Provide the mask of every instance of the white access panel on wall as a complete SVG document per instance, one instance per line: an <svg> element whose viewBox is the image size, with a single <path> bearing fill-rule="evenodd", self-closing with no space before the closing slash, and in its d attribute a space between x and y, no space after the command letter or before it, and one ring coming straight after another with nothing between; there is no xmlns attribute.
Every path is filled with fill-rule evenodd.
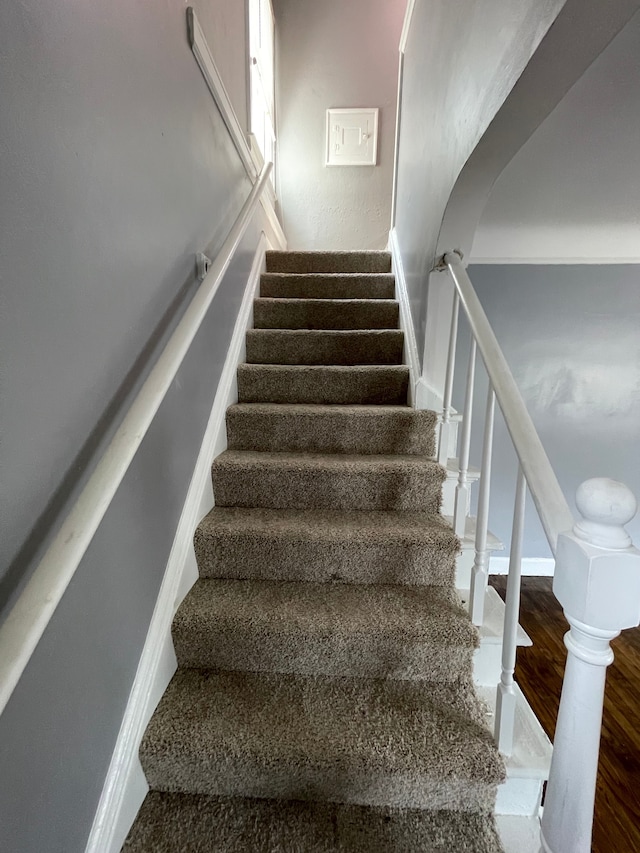
<svg viewBox="0 0 640 853"><path fill-rule="evenodd" d="M352 108L348 109L327 109L327 138L326 165L335 166L376 165L377 151L378 121L378 108Z"/></svg>

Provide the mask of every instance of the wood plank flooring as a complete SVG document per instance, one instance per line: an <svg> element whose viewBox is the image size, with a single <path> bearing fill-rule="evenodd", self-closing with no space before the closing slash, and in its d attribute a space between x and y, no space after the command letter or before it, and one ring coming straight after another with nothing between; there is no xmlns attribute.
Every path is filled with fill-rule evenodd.
<svg viewBox="0 0 640 853"><path fill-rule="evenodd" d="M623 632L612 644L615 660L608 670L603 719L603 726L594 820L592 853L640 853L640 628ZM533 647L519 649L516 671L516 679L547 734L553 739L566 655L563 638L568 627L560 606L552 592L552 580L548 578L525 578L522 582L521 625L533 640ZM504 599L506 577L493 576L490 582Z"/></svg>

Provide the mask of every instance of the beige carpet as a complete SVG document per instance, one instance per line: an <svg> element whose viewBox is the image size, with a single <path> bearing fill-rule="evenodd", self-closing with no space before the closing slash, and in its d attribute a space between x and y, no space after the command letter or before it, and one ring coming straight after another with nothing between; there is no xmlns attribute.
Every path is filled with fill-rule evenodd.
<svg viewBox="0 0 640 853"><path fill-rule="evenodd" d="M375 851L501 853L492 814L496 790L505 773L471 683L472 657L479 639L453 589L458 541L439 514L444 470L433 461L436 414L407 408L408 369L401 362L403 342L387 252L330 253L270 252L254 312L256 328L247 335L247 362L238 371L239 401L227 414L229 449L212 462L216 506L198 526L194 539L200 578L182 603L174 620L173 636L179 668L147 728L139 753L151 790L124 846L125 853L250 853L337 853Z"/></svg>

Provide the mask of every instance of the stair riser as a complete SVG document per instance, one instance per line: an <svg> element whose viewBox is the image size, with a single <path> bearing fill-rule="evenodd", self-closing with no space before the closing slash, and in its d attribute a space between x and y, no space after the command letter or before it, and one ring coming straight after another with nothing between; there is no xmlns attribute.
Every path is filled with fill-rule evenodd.
<svg viewBox="0 0 640 853"><path fill-rule="evenodd" d="M354 299L391 300L395 299L395 280L392 274L366 275L319 275L273 274L266 273L261 276L260 296L268 298L292 298L350 300Z"/></svg>
<svg viewBox="0 0 640 853"><path fill-rule="evenodd" d="M321 469L287 470L286 475L276 468L265 468L257 472L255 468L248 469L215 461L212 470L216 506L224 506L293 509L391 510L422 511L431 514L439 513L441 484L427 474L412 472L345 471L340 473Z"/></svg>
<svg viewBox="0 0 640 853"><path fill-rule="evenodd" d="M360 851L408 853L452 853L462 851L477 853L504 853L491 819L482 815L416 810L375 809L329 803L235 798L219 798L150 792L122 853L206 853L258 853L266 853L265 840L268 839L270 853L342 853ZM215 849L211 845L211 838L215 838Z"/></svg>
<svg viewBox="0 0 640 853"><path fill-rule="evenodd" d="M246 344L246 362L256 364L312 365L342 365L391 364L398 365L402 363L404 335L401 331L351 332L272 330L252 330L247 333Z"/></svg>
<svg viewBox="0 0 640 853"><path fill-rule="evenodd" d="M491 811L497 787L506 774L483 718L483 711L468 685L387 679L309 677L179 668L152 718L141 743L140 759L152 789L217 795L329 801L414 808L452 808L459 811ZM446 741L438 745L439 735Z"/></svg>
<svg viewBox="0 0 640 853"><path fill-rule="evenodd" d="M359 454L398 454L432 456L436 448L431 413L394 413L384 417L360 415L352 408L346 411L290 413L266 412L261 410L239 409L232 407L226 415L228 449L282 452L348 453Z"/></svg>
<svg viewBox="0 0 640 853"><path fill-rule="evenodd" d="M402 540L379 543L335 539L331 541L296 540L247 534L206 536L199 529L195 536L196 557L201 577L267 580L323 582L336 581L355 584L390 583L413 585L447 585L452 584L455 570L455 555L438 555L425 544Z"/></svg>
<svg viewBox="0 0 640 853"><path fill-rule="evenodd" d="M340 637L335 635L315 636L313 631L276 630L263 626L213 624L208 620L185 624L177 618L171 631L179 666L253 672L287 673L312 676L317 675L405 679L422 679L434 682L451 682L472 677L472 652L467 649L448 646L434 646L409 637L393 636L380 638L373 647L369 636Z"/></svg>
<svg viewBox="0 0 640 853"><path fill-rule="evenodd" d="M387 775L380 771L374 778L369 772L345 774L339 763L331 767L318 761L318 766L278 765L266 756L261 760L246 755L240 767L226 754L193 755L189 763L175 760L168 746L165 760L152 760L141 754L143 769L152 790L235 797L334 802L370 806L386 806L400 808L435 809L491 813L495 802L496 788L472 785L469 781L446 780L413 774L405 776L401 774Z"/></svg>
<svg viewBox="0 0 640 853"><path fill-rule="evenodd" d="M238 402L293 403L311 403L337 405L363 404L406 405L407 399L409 372L407 367L370 368L356 368L352 370L335 371L328 368L324 370L285 369L272 368L268 366L242 365L238 368Z"/></svg>
<svg viewBox="0 0 640 853"><path fill-rule="evenodd" d="M398 329L399 307L395 301L377 300L363 300L359 301L343 300L273 300L259 299L254 302L254 329L300 329L317 330Z"/></svg>
<svg viewBox="0 0 640 853"><path fill-rule="evenodd" d="M294 252L267 251L266 256L266 272L303 273L389 273L391 269L391 253L374 251L366 252Z"/></svg>

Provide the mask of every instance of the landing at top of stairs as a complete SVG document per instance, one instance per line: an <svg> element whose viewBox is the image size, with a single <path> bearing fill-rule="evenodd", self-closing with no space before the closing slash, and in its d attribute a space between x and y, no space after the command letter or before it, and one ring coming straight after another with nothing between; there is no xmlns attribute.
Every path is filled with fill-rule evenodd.
<svg viewBox="0 0 640 853"><path fill-rule="evenodd" d="M391 269L391 256L389 252L383 251L346 251L332 252L310 251L268 251L266 257L266 272L307 273L389 273Z"/></svg>

